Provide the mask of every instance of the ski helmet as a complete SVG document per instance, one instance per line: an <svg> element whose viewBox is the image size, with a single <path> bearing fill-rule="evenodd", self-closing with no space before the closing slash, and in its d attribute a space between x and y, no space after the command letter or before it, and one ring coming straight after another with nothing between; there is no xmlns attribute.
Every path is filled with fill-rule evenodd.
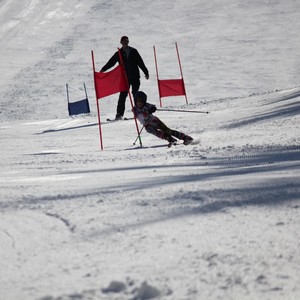
<svg viewBox="0 0 300 300"><path fill-rule="evenodd" d="M135 102L138 98L139 99L143 102L144 105L146 103L147 99L147 95L142 91L138 91L135 95Z"/></svg>

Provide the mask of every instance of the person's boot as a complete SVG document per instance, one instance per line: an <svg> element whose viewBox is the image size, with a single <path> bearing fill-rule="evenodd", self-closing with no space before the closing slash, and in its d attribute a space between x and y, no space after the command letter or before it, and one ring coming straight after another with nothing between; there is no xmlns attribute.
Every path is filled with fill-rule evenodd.
<svg viewBox="0 0 300 300"><path fill-rule="evenodd" d="M169 147L170 147L175 144L176 144L177 140L171 136L170 135L167 139L169 143L168 146Z"/></svg>
<svg viewBox="0 0 300 300"><path fill-rule="evenodd" d="M183 140L183 144L186 145L188 145L192 143L193 139L193 138L187 135L186 135Z"/></svg>

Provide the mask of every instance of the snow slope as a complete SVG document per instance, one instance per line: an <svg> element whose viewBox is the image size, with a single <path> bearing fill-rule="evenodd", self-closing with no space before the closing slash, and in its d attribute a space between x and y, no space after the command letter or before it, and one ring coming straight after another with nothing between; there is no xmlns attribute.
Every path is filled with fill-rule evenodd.
<svg viewBox="0 0 300 300"><path fill-rule="evenodd" d="M300 295L299 283L300 261L299 181L300 177L299 114L300 109L299 60L299 4L295 1L225 1L130 1L91 1L87 4L77 0L45 2L41 0L1 0L0 5L0 63L2 74L0 81L0 127L1 145L0 182L0 285L1 299L11 300L28 299L141 299L298 299ZM155 113L170 127L188 133L196 139L191 146L180 145L168 149L165 142L146 133L142 134L143 148L133 144L136 137L135 124L131 121L102 124L104 149L100 151L90 54L93 48L99 70L116 49L121 35L129 35L131 45L138 49L150 71L150 81L142 80L142 89L147 93L150 102L159 105L152 45L156 45L161 76L168 78L179 74L174 43L178 42L189 101L188 107L181 97L164 99L164 108L209 111L209 114L162 112ZM84 95L81 82L87 83L92 115L73 118L67 116L65 84L69 82L71 99L81 99ZM115 115L116 95L101 100L102 121ZM126 115L131 116L128 100Z"/></svg>

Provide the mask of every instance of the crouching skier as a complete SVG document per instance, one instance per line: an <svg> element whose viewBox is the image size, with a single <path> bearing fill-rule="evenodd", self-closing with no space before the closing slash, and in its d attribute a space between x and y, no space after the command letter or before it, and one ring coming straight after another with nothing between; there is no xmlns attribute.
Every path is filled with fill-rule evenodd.
<svg viewBox="0 0 300 300"><path fill-rule="evenodd" d="M184 145L189 145L193 140L193 138L183 133L169 128L157 117L152 114L156 111L156 106L147 102L147 96L143 91L138 91L135 95L134 99L135 105L133 108L133 112L135 116L144 127L148 133L152 134L160 138L168 141L169 143L168 148L175 144L177 140L175 138L182 140Z"/></svg>

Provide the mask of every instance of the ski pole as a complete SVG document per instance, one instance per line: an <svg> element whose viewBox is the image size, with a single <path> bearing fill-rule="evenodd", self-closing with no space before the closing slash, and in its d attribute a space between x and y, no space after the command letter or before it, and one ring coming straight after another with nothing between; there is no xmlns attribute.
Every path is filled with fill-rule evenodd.
<svg viewBox="0 0 300 300"><path fill-rule="evenodd" d="M204 112L206 111L197 111L185 110L169 109L157 109L157 111L167 111L180 112L195 113L203 113L207 114L209 113L208 111Z"/></svg>
<svg viewBox="0 0 300 300"><path fill-rule="evenodd" d="M133 144L134 145L135 145L140 136L140 135L144 128L144 125L139 132L139 133Z"/></svg>

